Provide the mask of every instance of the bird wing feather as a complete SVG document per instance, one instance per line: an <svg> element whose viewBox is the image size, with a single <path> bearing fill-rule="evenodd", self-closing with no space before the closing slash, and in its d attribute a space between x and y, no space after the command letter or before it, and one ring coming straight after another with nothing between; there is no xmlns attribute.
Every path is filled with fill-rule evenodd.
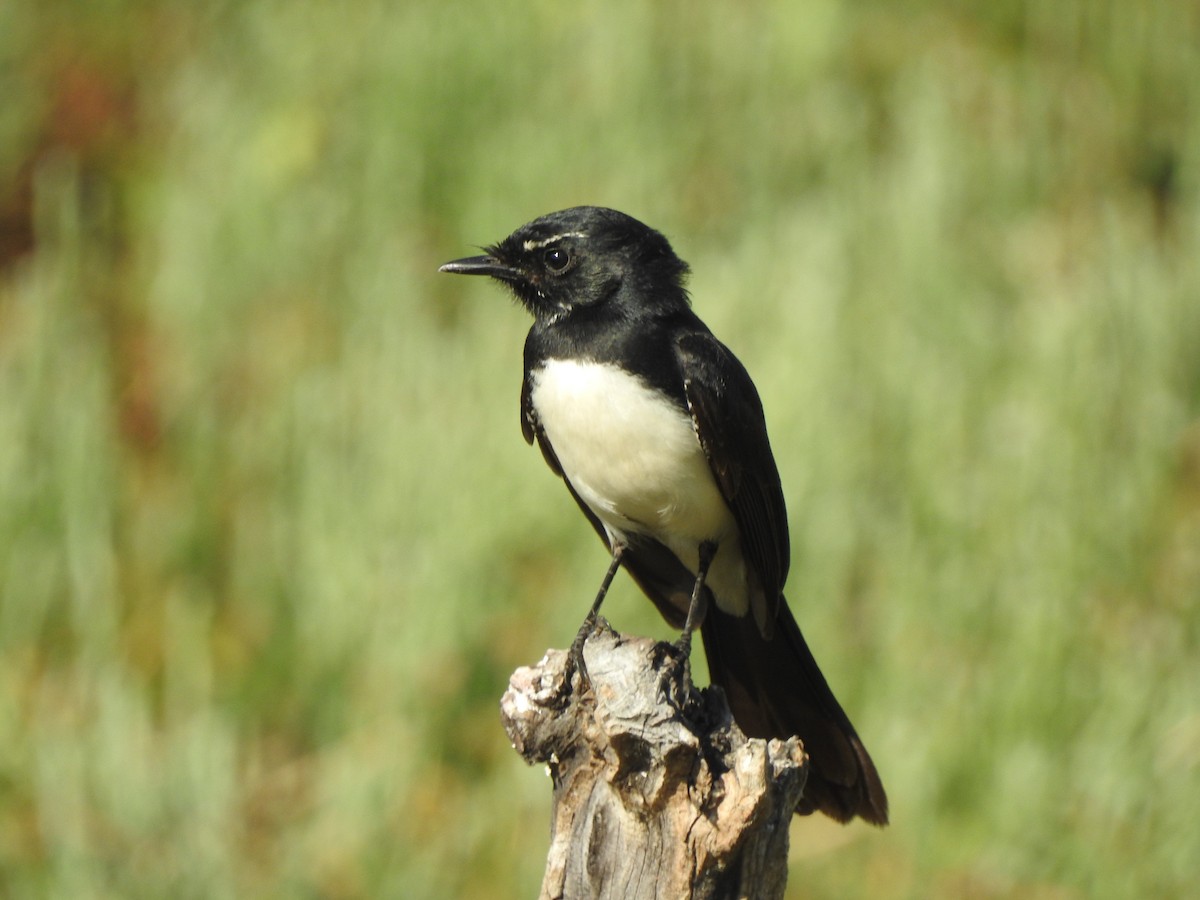
<svg viewBox="0 0 1200 900"><path fill-rule="evenodd" d="M769 443L761 401L750 376L730 350L708 332L689 332L676 338L675 352L693 425L719 489L733 513L740 534L743 556L759 584L761 595L752 598L752 607L759 628L767 638L772 632L789 566L790 548L785 505L779 475Z"/></svg>

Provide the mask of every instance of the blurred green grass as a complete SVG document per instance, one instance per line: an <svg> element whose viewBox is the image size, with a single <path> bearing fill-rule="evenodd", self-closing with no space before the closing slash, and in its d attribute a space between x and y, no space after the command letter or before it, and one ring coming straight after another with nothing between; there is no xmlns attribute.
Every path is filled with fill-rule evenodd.
<svg viewBox="0 0 1200 900"><path fill-rule="evenodd" d="M663 229L692 266L695 308L749 365L763 394L792 516L791 603L886 777L895 823L887 831L796 823L792 892L819 897L1182 897L1200 876L1200 201L1200 15L1193 4L1019 3L604 4L168 3L116 1L0 7L0 708L0 894L16 897L520 897L537 891L547 839L549 784L507 748L495 711L509 671L572 636L605 562L594 536L516 428L524 315L488 286L437 277L435 267L543 212L579 203L611 204ZM649 605L624 581L605 608L619 628L666 635Z"/></svg>

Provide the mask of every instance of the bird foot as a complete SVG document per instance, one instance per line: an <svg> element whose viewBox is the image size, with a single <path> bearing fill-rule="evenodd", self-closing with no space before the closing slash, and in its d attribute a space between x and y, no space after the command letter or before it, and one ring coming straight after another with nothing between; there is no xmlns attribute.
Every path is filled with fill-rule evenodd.
<svg viewBox="0 0 1200 900"><path fill-rule="evenodd" d="M587 639L597 632L601 621L596 614L590 613L581 626L567 652L567 656L563 670L563 676L556 699L556 705L565 708L574 689L574 676L578 673L580 680L579 693L591 690L591 683L584 656L584 649Z"/></svg>
<svg viewBox="0 0 1200 900"><path fill-rule="evenodd" d="M660 690L682 714L691 705L695 697L695 689L691 674L690 660L691 646L690 635L686 635L671 644L661 643L658 646L661 655L655 664L661 667Z"/></svg>

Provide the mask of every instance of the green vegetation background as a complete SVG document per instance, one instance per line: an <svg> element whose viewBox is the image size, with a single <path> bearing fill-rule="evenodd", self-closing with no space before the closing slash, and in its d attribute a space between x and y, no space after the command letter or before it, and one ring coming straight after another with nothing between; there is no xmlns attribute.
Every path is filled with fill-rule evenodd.
<svg viewBox="0 0 1200 900"><path fill-rule="evenodd" d="M1194 2L663 2L106 2L0 4L0 895L7 897L532 897L547 844L549 783L509 750L496 706L511 670L570 640L606 564L602 550L565 492L518 436L517 397L525 316L492 285L436 275L435 266L550 210L586 202L618 207L665 231L692 266L695 308L748 364L762 391L790 507L794 557L788 594L825 668L879 763L893 801L889 830L795 823L791 885L796 897L1183 897L1200 879L1200 15ZM624 579L606 609L619 628L666 635L649 606Z"/></svg>

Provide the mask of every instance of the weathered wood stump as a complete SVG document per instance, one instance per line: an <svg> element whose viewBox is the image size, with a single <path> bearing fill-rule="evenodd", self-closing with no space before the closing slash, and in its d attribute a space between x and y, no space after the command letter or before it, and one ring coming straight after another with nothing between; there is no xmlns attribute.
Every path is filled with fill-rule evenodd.
<svg viewBox="0 0 1200 900"><path fill-rule="evenodd" d="M541 898L782 898L787 878L788 827L803 789L806 774L804 750L798 739L764 741L746 738L734 723L720 688L690 689L686 697L672 668L670 645L618 635L603 622L583 650L589 679L574 674L570 688L565 687L566 651L551 650L537 666L517 669L501 702L502 720L516 750L530 763L547 764L553 780L553 813L550 848Z"/></svg>

